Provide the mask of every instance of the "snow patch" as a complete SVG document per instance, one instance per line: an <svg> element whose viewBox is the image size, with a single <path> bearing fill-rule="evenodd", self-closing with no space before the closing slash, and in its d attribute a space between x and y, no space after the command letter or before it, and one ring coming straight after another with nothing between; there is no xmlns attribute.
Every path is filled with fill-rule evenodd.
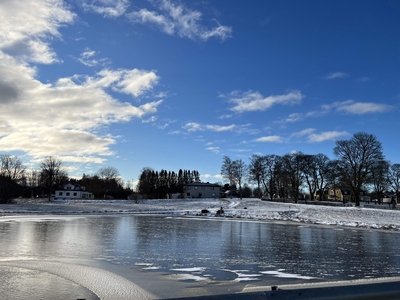
<svg viewBox="0 0 400 300"><path fill-rule="evenodd" d="M316 279L315 277L305 276L300 275L296 274L284 273L280 271L263 271L259 273L270 275L271 275L275 277L286 278L304 279L305 280Z"/></svg>

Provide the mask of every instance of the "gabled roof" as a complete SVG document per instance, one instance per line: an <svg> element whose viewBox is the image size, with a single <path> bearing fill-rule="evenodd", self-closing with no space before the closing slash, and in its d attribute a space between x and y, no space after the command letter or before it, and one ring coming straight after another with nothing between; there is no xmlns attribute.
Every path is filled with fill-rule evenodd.
<svg viewBox="0 0 400 300"><path fill-rule="evenodd" d="M186 184L183 186L202 186L207 187L205 186L210 187L221 187L217 184L213 184L208 182L205 183L201 182L194 182L192 183Z"/></svg>
<svg viewBox="0 0 400 300"><path fill-rule="evenodd" d="M58 190L75 191L86 191L85 187L80 185L81 184L75 183L70 182L66 184L65 184L60 188L56 189ZM70 185L74 187L70 189L66 189L68 188L66 187Z"/></svg>

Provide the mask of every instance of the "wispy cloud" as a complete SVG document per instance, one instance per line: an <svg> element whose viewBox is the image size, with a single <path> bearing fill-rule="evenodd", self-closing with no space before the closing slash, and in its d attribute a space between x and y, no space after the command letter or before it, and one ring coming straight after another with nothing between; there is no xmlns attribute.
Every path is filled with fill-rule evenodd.
<svg viewBox="0 0 400 300"><path fill-rule="evenodd" d="M253 150L251 149L237 148L233 149L229 149L230 151L235 152L241 152L239 153L246 152L250 152Z"/></svg>
<svg viewBox="0 0 400 300"><path fill-rule="evenodd" d="M156 121L157 120L157 116L151 116L150 118L144 119L143 118L142 123L152 123Z"/></svg>
<svg viewBox="0 0 400 300"><path fill-rule="evenodd" d="M293 91L287 94L281 95L274 95L265 97L258 92L251 91L243 92L235 91L226 96L221 96L228 98L228 101L235 104L231 109L232 111L240 113L244 112L255 111L264 111L271 108L272 106L280 104L281 105L290 105L299 104L304 97L300 91Z"/></svg>
<svg viewBox="0 0 400 300"><path fill-rule="evenodd" d="M258 138L253 141L258 142L263 142L278 143L282 143L284 141L283 138L277 135L272 135L270 136L266 136Z"/></svg>
<svg viewBox="0 0 400 300"><path fill-rule="evenodd" d="M366 82L371 80L372 79L366 76L363 76L359 78L358 77L357 81L362 82Z"/></svg>
<svg viewBox="0 0 400 300"><path fill-rule="evenodd" d="M307 128L305 129L291 134L290 139L297 138L305 139L306 142L311 143L318 143L326 141L334 141L342 137L348 136L350 135L348 132L344 131L329 131L321 132L317 133L315 128Z"/></svg>
<svg viewBox="0 0 400 300"><path fill-rule="evenodd" d="M187 122L182 128L189 132L205 131L222 132L233 131L239 133L244 133L255 134L259 133L259 130L250 128L251 124L238 125L234 124L228 125L220 125L206 124L202 124L195 122Z"/></svg>
<svg viewBox="0 0 400 300"><path fill-rule="evenodd" d="M313 133L309 135L308 134L307 140L308 142L313 143L318 143L326 141L334 141L340 138L351 135L348 132L344 131L327 131L325 132L317 133Z"/></svg>
<svg viewBox="0 0 400 300"><path fill-rule="evenodd" d="M219 119L229 119L233 117L233 115L231 114L225 114L220 116L219 115Z"/></svg>
<svg viewBox="0 0 400 300"><path fill-rule="evenodd" d="M353 100L348 100L341 102L335 102L329 105L322 106L323 111L327 113L333 110L350 114L357 114L359 115L371 113L381 113L389 111L393 109L393 106L389 105L370 102L356 102Z"/></svg>
<svg viewBox="0 0 400 300"><path fill-rule="evenodd" d="M154 2L154 6L159 11L151 11L144 9L126 14L129 20L134 23L150 24L158 28L168 35L176 35L194 40L199 39L205 41L211 38L217 38L224 40L231 37L232 31L231 27L220 25L217 20L214 28L208 28L202 24L202 13L199 11L192 10L183 5L167 0Z"/></svg>
<svg viewBox="0 0 400 300"><path fill-rule="evenodd" d="M339 114L343 113L347 114L360 115L378 113L382 113L390 111L394 109L392 105L370 102L356 102L353 100L346 100L348 101L336 102L330 104L322 105L319 110L312 111L304 113L295 113L291 114L285 118L275 122L278 123L292 123L305 120L310 117L320 117L329 114L335 113Z"/></svg>
<svg viewBox="0 0 400 300"><path fill-rule="evenodd" d="M113 18L118 17L124 14L129 6L129 0L84 0L80 2L82 6L85 11L100 14L108 18Z"/></svg>
<svg viewBox="0 0 400 300"><path fill-rule="evenodd" d="M206 150L211 151L217 154L221 152L219 151L221 151L219 147L209 147L207 148L206 149Z"/></svg>
<svg viewBox="0 0 400 300"><path fill-rule="evenodd" d="M86 66L91 67L97 66L99 65L103 66L107 64L109 62L108 59L104 58L100 59L95 59L95 57L97 54L97 52L88 48L86 48L84 52L81 53L79 58L76 58L79 62Z"/></svg>
<svg viewBox="0 0 400 300"><path fill-rule="evenodd" d="M350 75L344 72L333 72L335 73L330 73L325 76L325 79L331 80L333 79L344 78L349 76Z"/></svg>

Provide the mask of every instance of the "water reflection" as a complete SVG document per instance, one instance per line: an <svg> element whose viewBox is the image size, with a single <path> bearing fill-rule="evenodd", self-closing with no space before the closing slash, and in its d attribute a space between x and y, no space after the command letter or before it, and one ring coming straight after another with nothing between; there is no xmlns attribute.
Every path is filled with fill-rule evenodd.
<svg viewBox="0 0 400 300"><path fill-rule="evenodd" d="M319 280L340 280L375 277L399 276L400 270L400 258L398 251L400 244L400 235L396 233L377 231L342 229L331 227L285 225L263 222L250 222L221 219L209 219L181 218L157 216L104 216L84 218L67 218L56 220L42 220L19 222L0 222L0 256L4 258L14 257L44 259L74 259L103 260L116 265L126 266L145 265L164 272L178 273L172 269L186 270L192 275L220 280L274 280L280 282L286 282L292 280L303 281L309 277Z"/></svg>

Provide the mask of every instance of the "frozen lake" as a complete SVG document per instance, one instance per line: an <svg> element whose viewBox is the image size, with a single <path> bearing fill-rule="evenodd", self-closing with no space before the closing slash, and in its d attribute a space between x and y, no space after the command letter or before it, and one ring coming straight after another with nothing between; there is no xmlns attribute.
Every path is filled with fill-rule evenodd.
<svg viewBox="0 0 400 300"><path fill-rule="evenodd" d="M235 293L250 285L277 285L291 283L388 277L400 276L400 233L373 230L287 224L258 221L242 221L220 218L209 219L142 215L128 216L75 217L61 216L8 218L0 222L0 294L20 299L32 299L32 292L43 298L70 299L115 299L116 293L120 293L118 298L128 298L137 293L146 298L164 298L197 295Z"/></svg>

